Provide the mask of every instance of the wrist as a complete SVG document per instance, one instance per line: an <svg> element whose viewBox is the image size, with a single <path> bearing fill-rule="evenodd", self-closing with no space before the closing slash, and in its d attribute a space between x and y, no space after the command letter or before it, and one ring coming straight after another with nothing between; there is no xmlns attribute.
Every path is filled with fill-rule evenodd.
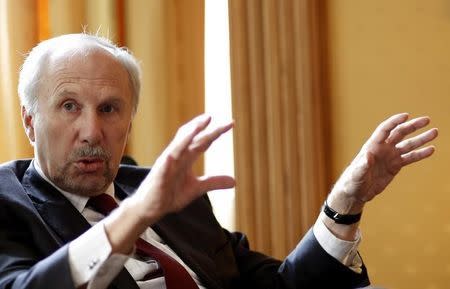
<svg viewBox="0 0 450 289"><path fill-rule="evenodd" d="M334 189L329 195L326 200L327 205L334 211L340 214L345 215L352 215L361 214L364 208L365 202L356 198L357 197L349 196L345 191L341 190Z"/></svg>
<svg viewBox="0 0 450 289"><path fill-rule="evenodd" d="M135 242L146 229L149 226L156 221L150 221L144 218L140 212L140 205L129 198L123 201L117 209L113 211L110 215L103 220L106 234L111 244L112 252L124 254L129 254L133 247Z"/></svg>
<svg viewBox="0 0 450 289"><path fill-rule="evenodd" d="M321 221L330 232L336 237L342 240L351 241L357 240L356 239L358 235L358 231L359 223L349 224L351 225L340 224L336 223L333 219L330 218L322 211L319 216L319 221Z"/></svg>
<svg viewBox="0 0 450 289"><path fill-rule="evenodd" d="M144 203L146 202L133 196L125 199L121 204L122 209L126 212L125 214L130 216L130 219L132 219L132 223L136 231L140 232L139 235L143 232L150 226L156 222L165 215L154 210L150 210Z"/></svg>
<svg viewBox="0 0 450 289"><path fill-rule="evenodd" d="M341 215L357 215L362 213L363 209L365 203L355 198L351 197L343 190L335 186L332 191L328 196L325 202L333 211ZM355 222L348 224L337 223L333 218L330 218L322 209L322 211L319 217L328 229L337 237L343 240L351 241L355 239L357 235L358 231L359 224L359 220Z"/></svg>
<svg viewBox="0 0 450 289"><path fill-rule="evenodd" d="M327 201L325 201L322 210L325 215L336 223L338 224L347 225L351 225L359 222L360 218L361 218L362 212L361 213L353 214L342 214L336 211L327 204Z"/></svg>

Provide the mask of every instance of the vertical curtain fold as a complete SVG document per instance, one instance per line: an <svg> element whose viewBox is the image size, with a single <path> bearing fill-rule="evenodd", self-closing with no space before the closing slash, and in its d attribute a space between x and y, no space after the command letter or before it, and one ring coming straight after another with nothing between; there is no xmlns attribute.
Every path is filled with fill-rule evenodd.
<svg viewBox="0 0 450 289"><path fill-rule="evenodd" d="M117 11L119 0L94 0L96 1L85 0L84 6L85 12L84 18L87 19L83 22L87 26L86 30L92 33L97 33L101 35L105 36L112 40L113 42L118 43L121 37L120 32L120 25L121 15L119 11ZM81 20L84 17L80 17ZM80 28L77 29L79 32Z"/></svg>
<svg viewBox="0 0 450 289"><path fill-rule="evenodd" d="M84 30L84 28L88 28L86 29L91 32L91 28L86 21L87 12L85 1L61 0L48 0L49 16L50 37L58 36L58 35L70 33L78 33ZM88 2L94 2L93 0Z"/></svg>
<svg viewBox="0 0 450 289"><path fill-rule="evenodd" d="M236 121L235 134L235 157L237 184L236 192L237 226L248 234L254 248L280 258L284 257L296 244L303 233L313 224L326 193L327 177L324 161L325 147L323 111L325 102L320 86L320 62L316 51L320 46L317 2L312 0L295 0L277 1L273 0L253 1L229 0L233 112Z"/></svg>
<svg viewBox="0 0 450 289"><path fill-rule="evenodd" d="M50 34L49 19L49 0L36 0L37 10L37 16L36 14L37 20L38 38L38 42L42 41L48 38Z"/></svg>

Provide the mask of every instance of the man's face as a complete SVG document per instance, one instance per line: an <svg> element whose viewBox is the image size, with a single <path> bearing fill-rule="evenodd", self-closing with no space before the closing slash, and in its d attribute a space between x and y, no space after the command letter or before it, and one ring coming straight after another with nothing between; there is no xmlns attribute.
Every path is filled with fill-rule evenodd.
<svg viewBox="0 0 450 289"><path fill-rule="evenodd" d="M46 66L38 91L37 112L33 115L23 114L25 124L28 136L35 146L35 155L45 175L61 189L78 195L91 196L104 192L116 176L121 157L123 153L131 125L133 103L131 90L127 71L107 52L97 48L93 48L87 53L79 53L72 51L52 54Z"/></svg>

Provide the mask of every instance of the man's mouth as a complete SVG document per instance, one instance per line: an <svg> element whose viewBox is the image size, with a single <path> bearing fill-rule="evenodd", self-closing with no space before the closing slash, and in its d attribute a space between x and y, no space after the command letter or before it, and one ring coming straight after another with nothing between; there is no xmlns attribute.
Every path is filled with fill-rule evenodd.
<svg viewBox="0 0 450 289"><path fill-rule="evenodd" d="M103 159L99 158L88 157L86 158L82 158L76 161L75 165L84 173L93 173L103 169L105 162Z"/></svg>

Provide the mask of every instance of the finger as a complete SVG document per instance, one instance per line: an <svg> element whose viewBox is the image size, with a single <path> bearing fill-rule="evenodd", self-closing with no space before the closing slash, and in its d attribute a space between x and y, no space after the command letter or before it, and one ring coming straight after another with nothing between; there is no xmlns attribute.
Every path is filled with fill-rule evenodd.
<svg viewBox="0 0 450 289"><path fill-rule="evenodd" d="M400 154L404 154L409 152L431 141L437 137L438 135L438 131L435 127L421 134L411 138L402 141L395 146L399 150Z"/></svg>
<svg viewBox="0 0 450 289"><path fill-rule="evenodd" d="M402 160L402 165L405 166L410 164L421 160L426 158L430 156L434 153L436 147L432 146L428 146L428 147L423 148L413 151L410 152L401 156Z"/></svg>
<svg viewBox="0 0 450 289"><path fill-rule="evenodd" d="M181 155L186 149L192 141L195 136L200 132L204 130L209 124L211 120L211 117L207 115L201 115L196 117L187 123L182 126L177 132L176 136L172 141L167 148L167 153L171 155L171 157L175 159L179 159Z"/></svg>
<svg viewBox="0 0 450 289"><path fill-rule="evenodd" d="M212 143L224 133L228 131L233 127L234 123L233 122L220 126L216 128L211 131L204 131L194 137L193 141L189 145L186 151L188 153L184 155L183 162L183 168L191 166L195 162L199 155L199 154L203 153L210 147Z"/></svg>
<svg viewBox="0 0 450 289"><path fill-rule="evenodd" d="M199 182L198 191L203 192L222 189L226 189L233 188L235 185L235 180L233 177L225 175L218 175L214 176L203 176L198 178Z"/></svg>
<svg viewBox="0 0 450 289"><path fill-rule="evenodd" d="M375 130L370 139L375 142L378 143L383 143L388 137L393 129L399 125L407 120L409 116L408 113L399 113L401 114L397 114L390 117L386 120L381 123Z"/></svg>
<svg viewBox="0 0 450 289"><path fill-rule="evenodd" d="M419 117L408 121L404 123L399 125L391 131L391 132L389 136L386 141L387 143L391 143L396 144L403 140L405 136L406 136L424 127L430 123L430 121L429 117L423 116L425 117Z"/></svg>
<svg viewBox="0 0 450 289"><path fill-rule="evenodd" d="M176 148L170 146L169 153L165 155L162 159L166 162L170 162L177 165L167 167L179 172L186 171L191 167L198 157L200 153L203 153L211 144L215 140L221 135L229 130L233 127L234 123L230 121L230 123L220 126L216 128L209 132L205 131L206 126L200 128L203 129L198 131L197 130L196 134L192 134L191 141L187 144L187 148L184 144ZM176 145L177 136L173 142ZM177 148L180 152L176 152Z"/></svg>
<svg viewBox="0 0 450 289"><path fill-rule="evenodd" d="M224 125L219 126L211 131L204 131L195 136L192 142L189 146L189 150L199 153L205 152L213 142L219 138L220 136L228 131L234 126L234 122L231 122Z"/></svg>

